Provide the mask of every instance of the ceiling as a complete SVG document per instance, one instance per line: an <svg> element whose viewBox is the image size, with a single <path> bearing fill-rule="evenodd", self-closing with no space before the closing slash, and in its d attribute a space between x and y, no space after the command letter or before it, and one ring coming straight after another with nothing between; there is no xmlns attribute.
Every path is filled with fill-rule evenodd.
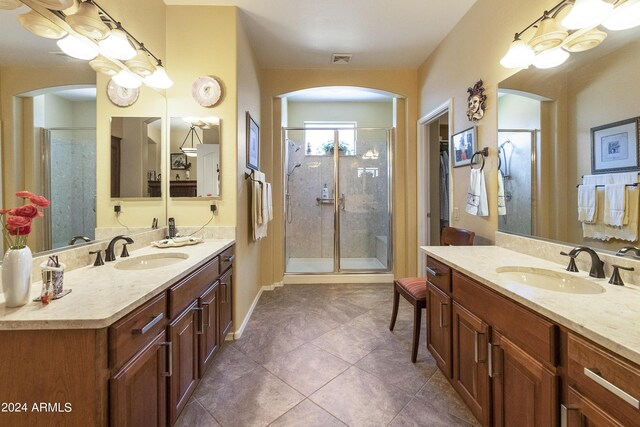
<svg viewBox="0 0 640 427"><path fill-rule="evenodd" d="M167 5L232 5L238 7L260 65L264 68L409 69L417 68L433 51L477 0L401 0L392 2L388 0L164 0ZM353 53L353 58L348 65L331 64L332 53Z"/></svg>

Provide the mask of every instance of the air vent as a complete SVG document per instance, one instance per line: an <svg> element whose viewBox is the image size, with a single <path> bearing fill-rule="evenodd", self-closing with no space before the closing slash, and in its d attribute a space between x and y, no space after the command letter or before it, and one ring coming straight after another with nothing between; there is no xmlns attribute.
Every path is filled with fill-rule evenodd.
<svg viewBox="0 0 640 427"><path fill-rule="evenodd" d="M353 55L351 54L340 53L336 53L332 55L331 62L333 64L347 64L350 62Z"/></svg>

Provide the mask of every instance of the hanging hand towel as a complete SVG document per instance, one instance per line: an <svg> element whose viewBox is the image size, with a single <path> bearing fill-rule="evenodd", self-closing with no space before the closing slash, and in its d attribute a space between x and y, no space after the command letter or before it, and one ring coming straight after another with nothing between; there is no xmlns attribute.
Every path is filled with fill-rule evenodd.
<svg viewBox="0 0 640 427"><path fill-rule="evenodd" d="M273 219L273 215L272 194L272 188L270 183L266 183L267 202L268 214L268 221L274 220Z"/></svg>
<svg viewBox="0 0 640 427"><path fill-rule="evenodd" d="M468 214L479 216L488 216L488 206L484 174L481 169L471 169L470 174L470 179L466 205L465 210Z"/></svg>
<svg viewBox="0 0 640 427"><path fill-rule="evenodd" d="M504 189L504 178L502 172L498 169L498 215L506 215L506 205Z"/></svg>
<svg viewBox="0 0 640 427"><path fill-rule="evenodd" d="M604 198L604 223L607 225L618 226L622 226L625 212L625 205L626 189L625 184L611 184L609 185L605 185Z"/></svg>
<svg viewBox="0 0 640 427"><path fill-rule="evenodd" d="M262 224L267 224L270 219L269 216L269 208L268 185L269 185L266 181L265 175L263 173L262 176L263 178L261 182L261 214Z"/></svg>
<svg viewBox="0 0 640 427"><path fill-rule="evenodd" d="M592 223L596 222L597 216L596 214L597 210L597 204L596 189L595 185L580 185L578 188L578 220L581 222Z"/></svg>

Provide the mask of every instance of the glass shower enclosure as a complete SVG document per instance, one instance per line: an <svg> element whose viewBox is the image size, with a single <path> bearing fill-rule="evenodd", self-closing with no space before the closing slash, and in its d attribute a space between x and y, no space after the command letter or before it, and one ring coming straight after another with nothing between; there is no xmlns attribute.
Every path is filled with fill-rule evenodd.
<svg viewBox="0 0 640 427"><path fill-rule="evenodd" d="M285 159L285 272L318 274L327 273L370 273L390 271L392 258L391 231L392 200L391 187L391 148L394 128L358 128L353 124L344 123L329 127L316 124L303 128L283 128L283 142Z"/></svg>

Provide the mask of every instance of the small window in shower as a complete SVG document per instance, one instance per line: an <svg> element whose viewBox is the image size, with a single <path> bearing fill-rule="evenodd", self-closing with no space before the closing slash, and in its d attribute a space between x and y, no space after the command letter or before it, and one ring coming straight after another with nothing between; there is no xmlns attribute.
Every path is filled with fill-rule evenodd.
<svg viewBox="0 0 640 427"><path fill-rule="evenodd" d="M338 143L340 154L350 155L354 155L356 151L356 132L357 122L334 122L304 121L305 135L305 155L325 155L332 154L334 150L334 131L338 129Z"/></svg>

